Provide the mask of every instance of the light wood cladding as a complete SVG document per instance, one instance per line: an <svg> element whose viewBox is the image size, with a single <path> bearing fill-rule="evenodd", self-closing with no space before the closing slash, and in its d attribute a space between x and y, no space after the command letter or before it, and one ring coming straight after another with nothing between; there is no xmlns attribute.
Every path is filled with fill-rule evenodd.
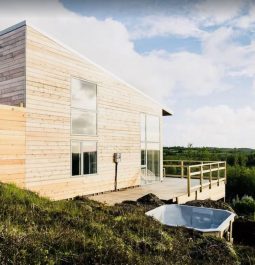
<svg viewBox="0 0 255 265"><path fill-rule="evenodd" d="M154 102L107 73L95 65L68 50L50 38L27 26L26 75L27 121L27 144L26 179L27 187L54 199L58 199L113 190L114 186L115 166L113 162L113 152L122 152L122 160L118 168L118 188L140 185L140 113L144 112L162 117L162 108ZM71 136L70 111L71 113L70 100L71 89L70 85L72 77L83 79L97 84L97 91L98 127L96 136ZM83 141L90 140L97 141L98 151L98 174L79 177L71 177L71 161L70 144L72 139Z"/></svg>
<svg viewBox="0 0 255 265"><path fill-rule="evenodd" d="M21 187L24 187L25 177L25 130L26 124L25 109L23 108L0 105L0 182L9 183L14 183Z"/></svg>
<svg viewBox="0 0 255 265"><path fill-rule="evenodd" d="M0 104L15 106L19 106L22 102L23 106L25 103L25 37L26 26L23 27L7 33L0 36Z"/></svg>

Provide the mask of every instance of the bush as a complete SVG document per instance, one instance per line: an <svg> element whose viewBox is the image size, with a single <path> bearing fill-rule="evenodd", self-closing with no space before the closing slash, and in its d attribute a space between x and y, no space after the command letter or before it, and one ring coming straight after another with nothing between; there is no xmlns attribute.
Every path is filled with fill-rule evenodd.
<svg viewBox="0 0 255 265"><path fill-rule="evenodd" d="M238 195L239 197L243 197L245 195L251 196L255 199L255 168L248 168L237 166L233 167L228 167L227 170L227 174L228 178L226 188L226 195L229 200L233 199L234 198Z"/></svg>
<svg viewBox="0 0 255 265"><path fill-rule="evenodd" d="M233 200L233 207L237 214L242 215L254 215L255 211L255 200L250 196L243 196L241 200L237 197L237 198Z"/></svg>

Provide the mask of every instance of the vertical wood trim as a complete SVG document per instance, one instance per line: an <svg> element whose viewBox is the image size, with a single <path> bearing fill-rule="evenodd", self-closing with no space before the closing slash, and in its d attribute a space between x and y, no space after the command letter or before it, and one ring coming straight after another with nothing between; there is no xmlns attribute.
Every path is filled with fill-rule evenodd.
<svg viewBox="0 0 255 265"><path fill-rule="evenodd" d="M203 165L201 165L200 168L200 192L204 191L203 190Z"/></svg>
<svg viewBox="0 0 255 265"><path fill-rule="evenodd" d="M189 165L187 168L187 192L189 197L191 194L191 184L190 181L191 183L190 177L191 169Z"/></svg>

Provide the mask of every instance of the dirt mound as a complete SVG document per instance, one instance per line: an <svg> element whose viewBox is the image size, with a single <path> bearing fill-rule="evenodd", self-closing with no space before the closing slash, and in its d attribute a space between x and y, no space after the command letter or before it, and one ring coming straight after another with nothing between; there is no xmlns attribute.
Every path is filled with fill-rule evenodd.
<svg viewBox="0 0 255 265"><path fill-rule="evenodd" d="M148 194L138 199L137 198L137 202L144 205L148 205L159 206L166 204L155 195L151 193Z"/></svg>
<svg viewBox="0 0 255 265"><path fill-rule="evenodd" d="M192 206L203 207L219 209L222 209L230 211L234 213L236 213L235 212L232 207L228 204L222 201L203 200L202 200L194 200L186 203L186 205Z"/></svg>

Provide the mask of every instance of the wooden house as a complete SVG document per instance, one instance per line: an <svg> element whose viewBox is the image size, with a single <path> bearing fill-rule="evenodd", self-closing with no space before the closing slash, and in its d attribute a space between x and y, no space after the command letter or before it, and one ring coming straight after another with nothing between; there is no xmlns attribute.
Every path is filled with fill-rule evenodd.
<svg viewBox="0 0 255 265"><path fill-rule="evenodd" d="M76 52L24 22L22 22L0 32L0 182L13 182L20 186L37 192L53 199L73 198L77 195L87 195L142 185L162 180L163 172L162 139L162 117L171 115L170 111L163 107L159 103Z"/></svg>

